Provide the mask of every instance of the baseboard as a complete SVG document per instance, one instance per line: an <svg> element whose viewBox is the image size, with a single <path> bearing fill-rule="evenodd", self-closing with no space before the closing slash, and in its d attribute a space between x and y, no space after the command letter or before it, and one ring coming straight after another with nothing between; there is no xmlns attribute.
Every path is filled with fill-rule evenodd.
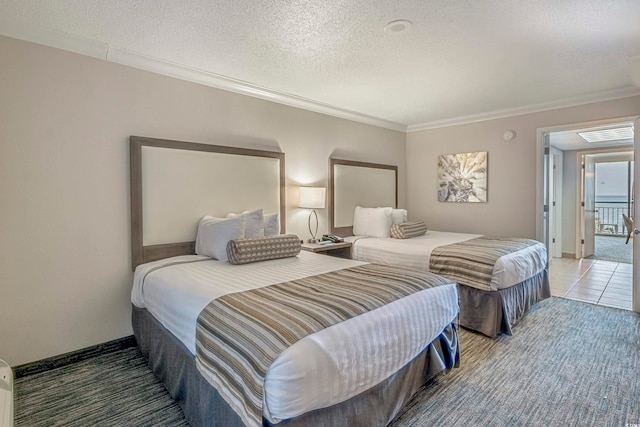
<svg viewBox="0 0 640 427"><path fill-rule="evenodd" d="M133 347L137 345L134 336L133 335L121 338L82 349L57 356L13 367L14 375L15 379L54 369L95 357L99 355L111 353L127 348Z"/></svg>
<svg viewBox="0 0 640 427"><path fill-rule="evenodd" d="M562 253L562 258L569 258L576 259L576 254L574 253Z"/></svg>

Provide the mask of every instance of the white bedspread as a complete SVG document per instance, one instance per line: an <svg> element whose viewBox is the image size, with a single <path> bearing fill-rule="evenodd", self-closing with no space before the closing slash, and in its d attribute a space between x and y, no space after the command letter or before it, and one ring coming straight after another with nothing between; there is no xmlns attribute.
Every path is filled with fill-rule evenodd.
<svg viewBox="0 0 640 427"><path fill-rule="evenodd" d="M353 243L352 250L352 257L357 260L381 264L402 266L423 271L429 271L429 261L431 253L436 247L449 244L457 243L479 237L482 235L433 231L429 230L425 235L408 239L379 238L356 236L348 237L344 239ZM547 259L546 249L542 242L524 249L499 258L494 267L491 285L492 290L504 289L530 278L541 272L546 267Z"/></svg>
<svg viewBox="0 0 640 427"><path fill-rule="evenodd" d="M425 290L303 338L280 355L274 362L266 375L264 413L272 423L300 415L314 409L325 407L344 401L378 384L409 362L448 325L455 320L458 313L457 285L452 284ZM141 265L136 269L131 302L138 307L145 308L171 332L194 354L196 322L200 312L211 300L223 295L355 266L363 263L303 251L296 257L242 265L234 265L197 256L183 256Z"/></svg>

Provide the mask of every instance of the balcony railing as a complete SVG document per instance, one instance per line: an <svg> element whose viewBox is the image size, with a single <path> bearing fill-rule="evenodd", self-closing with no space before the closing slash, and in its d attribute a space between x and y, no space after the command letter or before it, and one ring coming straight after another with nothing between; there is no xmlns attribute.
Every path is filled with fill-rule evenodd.
<svg viewBox="0 0 640 427"><path fill-rule="evenodd" d="M620 203L622 205L618 207L602 206L598 206L598 202L596 202L595 211L596 209L595 218L595 234L622 235L626 235L627 231L623 220L622 213L629 215L629 209L626 202ZM615 204L608 201L607 205Z"/></svg>

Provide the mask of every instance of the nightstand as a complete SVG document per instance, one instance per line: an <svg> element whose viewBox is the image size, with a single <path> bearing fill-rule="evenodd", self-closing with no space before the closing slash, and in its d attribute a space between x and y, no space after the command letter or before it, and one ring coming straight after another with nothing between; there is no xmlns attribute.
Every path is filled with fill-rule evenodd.
<svg viewBox="0 0 640 427"><path fill-rule="evenodd" d="M302 243L301 248L303 250L318 253L342 258L349 259L351 258L351 250L352 242L342 242L340 243L322 244L306 243Z"/></svg>

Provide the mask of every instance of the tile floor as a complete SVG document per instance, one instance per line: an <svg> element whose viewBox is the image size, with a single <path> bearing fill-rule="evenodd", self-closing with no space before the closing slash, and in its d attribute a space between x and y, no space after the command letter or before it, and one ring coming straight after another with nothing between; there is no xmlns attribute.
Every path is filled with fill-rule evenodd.
<svg viewBox="0 0 640 427"><path fill-rule="evenodd" d="M551 291L552 295L581 301L594 304L632 310L632 265L608 261L583 259L553 258L549 270Z"/></svg>

